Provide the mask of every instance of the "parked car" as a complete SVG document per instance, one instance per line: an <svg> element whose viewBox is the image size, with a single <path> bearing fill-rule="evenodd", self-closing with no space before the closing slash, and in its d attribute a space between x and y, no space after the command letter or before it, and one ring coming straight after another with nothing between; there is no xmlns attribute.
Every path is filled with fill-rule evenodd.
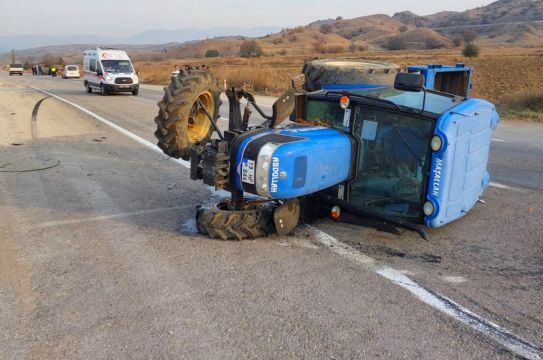
<svg viewBox="0 0 543 360"><path fill-rule="evenodd" d="M76 65L65 65L62 72L62 77L66 79L67 78L80 78L80 74L79 67Z"/></svg>
<svg viewBox="0 0 543 360"><path fill-rule="evenodd" d="M24 71L23 65L21 64L10 64L9 69L9 75L18 74L22 76Z"/></svg>

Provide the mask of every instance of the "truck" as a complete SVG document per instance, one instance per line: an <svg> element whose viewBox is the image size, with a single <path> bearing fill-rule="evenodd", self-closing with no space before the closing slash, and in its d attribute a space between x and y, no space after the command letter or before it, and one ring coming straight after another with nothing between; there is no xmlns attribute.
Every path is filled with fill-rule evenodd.
<svg viewBox="0 0 543 360"><path fill-rule="evenodd" d="M195 220L199 232L221 240L255 238L273 233L286 234L294 230L306 213L321 209L336 221L367 223L356 219L369 219L374 223L410 229L427 238L426 228L438 228L465 216L478 202L490 180L487 165L492 132L499 124L499 116L494 105L487 101L470 97L472 69L462 64L450 66L438 64L411 66L402 72L399 66L387 63L349 60L317 60L305 65L301 76L293 79L292 86L273 105L271 114L264 114L252 94L242 89L230 88L225 91L230 104L228 130L222 131L217 124L220 90L212 74L204 71L193 71L173 79L162 100L156 117L158 146L168 155L191 161L191 179L230 192L229 198L214 204L198 206ZM256 125L250 124L251 108L261 114L265 121ZM245 110L241 113L241 99L247 99Z"/></svg>
<svg viewBox="0 0 543 360"><path fill-rule="evenodd" d="M127 53L123 50L107 48L108 49L96 48L95 49L85 50L83 54L84 84L87 93L91 93L97 91L104 96L110 93L130 92L133 95L138 95L139 89L139 79L137 74Z"/></svg>
<svg viewBox="0 0 543 360"><path fill-rule="evenodd" d="M10 64L9 67L9 75L11 76L15 74L22 76L24 72L24 69L22 64Z"/></svg>

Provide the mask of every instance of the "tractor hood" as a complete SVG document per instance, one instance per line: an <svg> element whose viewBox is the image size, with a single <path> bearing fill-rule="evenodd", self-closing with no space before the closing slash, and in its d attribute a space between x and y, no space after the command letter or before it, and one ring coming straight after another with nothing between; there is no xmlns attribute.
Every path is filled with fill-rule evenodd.
<svg viewBox="0 0 543 360"><path fill-rule="evenodd" d="M346 180L349 176L353 148L349 135L336 130L321 127L302 125L293 125L283 129L275 129L259 133L245 139L238 149L237 157L236 182L239 190L253 194L273 199L287 199L307 195L327 188Z"/></svg>

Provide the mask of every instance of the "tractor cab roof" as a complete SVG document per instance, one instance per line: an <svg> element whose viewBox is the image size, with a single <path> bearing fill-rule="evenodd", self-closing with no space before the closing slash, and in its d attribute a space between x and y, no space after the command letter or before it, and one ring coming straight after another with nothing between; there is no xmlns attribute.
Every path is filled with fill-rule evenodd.
<svg viewBox="0 0 543 360"><path fill-rule="evenodd" d="M390 102L390 106L399 107L403 110L414 112L420 112L424 107L424 112L434 114L438 116L462 102L466 98L430 90L426 90L426 99L424 91L416 92L398 90L386 85L366 84L349 84L345 85L335 84L322 86L322 90L312 93L318 96L323 96L327 98L331 96L352 95L350 100L354 103L363 103L374 99L377 101L383 100L383 103Z"/></svg>

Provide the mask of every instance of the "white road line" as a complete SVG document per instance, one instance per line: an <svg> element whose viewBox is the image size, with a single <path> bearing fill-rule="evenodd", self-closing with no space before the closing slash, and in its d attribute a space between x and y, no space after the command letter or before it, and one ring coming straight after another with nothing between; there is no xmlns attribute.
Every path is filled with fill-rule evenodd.
<svg viewBox="0 0 543 360"><path fill-rule="evenodd" d="M174 210L183 209L193 208L193 205L187 205L183 206L178 206L159 208L129 212L120 213L116 214L99 216L95 217L90 217L79 219L52 221L40 223L35 226L39 227L50 227L76 224L89 222L93 222L113 219L124 218L134 216L143 215Z"/></svg>
<svg viewBox="0 0 543 360"><path fill-rule="evenodd" d="M30 85L22 84L35 90L51 96L58 100L74 107L86 114L92 117L106 125L116 130L135 141L148 148L175 162L176 162L185 167L190 169L190 162L179 159L175 159L167 156L163 152L158 146L138 136L108 120L93 112L79 105L72 102L47 91L38 88L34 86Z"/></svg>
<svg viewBox="0 0 543 360"><path fill-rule="evenodd" d="M492 138L491 141L498 142L508 142L507 140Z"/></svg>
<svg viewBox="0 0 543 360"><path fill-rule="evenodd" d="M526 191L526 190L519 188L513 187L499 183L494 182L490 182L489 185L489 186L506 190L518 192L523 193L527 192Z"/></svg>
<svg viewBox="0 0 543 360"><path fill-rule="evenodd" d="M376 260L339 241L332 236L313 227L308 227L307 231L312 232L317 240L333 252L351 261L365 266L381 276L400 286L413 294L416 298L449 316L465 324L471 328L487 336L508 349L514 354L530 360L541 360L540 356L543 352L543 348L526 341L506 330L467 309L447 298L433 291L426 289L399 271L388 267L379 267ZM119 126L80 106L58 96L33 86L28 86L36 90L49 95L82 111L152 150L164 154L157 146ZM190 163L180 160L173 160L185 167L189 167Z"/></svg>
<svg viewBox="0 0 543 360"><path fill-rule="evenodd" d="M327 247L333 252L351 261L362 265L379 275L410 292L419 300L439 311L463 323L473 329L489 337L509 350L513 353L526 359L541 360L540 356L543 352L543 349L536 345L526 341L496 324L474 313L462 306L444 296L425 288L411 279L400 271L386 266L379 266L376 260L362 253L322 231L313 227L308 227L304 230L308 231L310 236Z"/></svg>
<svg viewBox="0 0 543 360"><path fill-rule="evenodd" d="M156 100L153 100L145 98L138 96L132 96L129 98L137 101L141 101L145 102L152 103L155 105L160 101L160 99Z"/></svg>

